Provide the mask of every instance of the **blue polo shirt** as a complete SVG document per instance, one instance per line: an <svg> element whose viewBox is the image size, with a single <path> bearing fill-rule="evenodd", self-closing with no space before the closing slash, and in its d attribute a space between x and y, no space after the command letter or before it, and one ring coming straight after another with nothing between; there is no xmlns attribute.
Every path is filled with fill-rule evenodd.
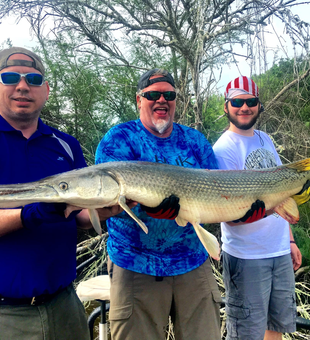
<svg viewBox="0 0 310 340"><path fill-rule="evenodd" d="M0 294L6 297L22 298L35 296L45 293L52 293L61 287L65 287L75 279L76 273L76 246L77 234L75 221L55 224L42 224L39 228L23 229L0 237ZM20 131L16 130L0 115L0 184L24 183L38 180L48 176L86 166L81 147L75 138L46 125L39 119L37 131L27 140Z"/></svg>

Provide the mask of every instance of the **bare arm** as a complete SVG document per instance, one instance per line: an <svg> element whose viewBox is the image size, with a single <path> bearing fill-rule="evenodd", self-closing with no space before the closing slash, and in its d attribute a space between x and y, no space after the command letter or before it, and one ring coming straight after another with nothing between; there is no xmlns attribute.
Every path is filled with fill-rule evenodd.
<svg viewBox="0 0 310 340"><path fill-rule="evenodd" d="M20 216L21 213L21 209L0 209L0 237L1 237L12 232L22 229L23 227Z"/></svg>
<svg viewBox="0 0 310 340"><path fill-rule="evenodd" d="M291 241L290 245L292 262L293 262L293 268L295 271L301 266L302 260L302 255L294 240L294 238L290 227L290 241Z"/></svg>

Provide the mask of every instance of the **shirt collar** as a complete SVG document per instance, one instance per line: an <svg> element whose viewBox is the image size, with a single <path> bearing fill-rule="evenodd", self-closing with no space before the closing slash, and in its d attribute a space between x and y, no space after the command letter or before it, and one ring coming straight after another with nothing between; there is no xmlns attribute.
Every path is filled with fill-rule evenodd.
<svg viewBox="0 0 310 340"><path fill-rule="evenodd" d="M38 130L41 134L48 135L52 135L53 133L53 132L49 126L43 123L43 122L39 117L38 123L38 127L37 132ZM0 131L18 131L14 128L13 128L0 114Z"/></svg>
<svg viewBox="0 0 310 340"><path fill-rule="evenodd" d="M40 117L38 123L38 131L42 133L43 134L48 135L52 135L53 133L52 129L47 125L43 123L43 122Z"/></svg>

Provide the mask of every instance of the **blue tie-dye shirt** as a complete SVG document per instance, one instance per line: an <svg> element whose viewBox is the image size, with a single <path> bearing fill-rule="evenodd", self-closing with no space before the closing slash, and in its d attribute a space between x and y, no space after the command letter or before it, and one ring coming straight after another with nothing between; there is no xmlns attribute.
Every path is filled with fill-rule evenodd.
<svg viewBox="0 0 310 340"><path fill-rule="evenodd" d="M148 216L138 205L132 210L148 227L149 233L145 234L133 219L125 212L107 220L109 236L107 246L109 256L114 263L123 268L137 272L157 276L173 276L188 272L198 267L207 259L208 255L195 233L193 227L189 224L185 227L178 226L175 221L154 219ZM173 130L170 136L166 138L158 138L145 129L140 120L135 120L115 126L107 133L98 146L96 153L96 164L113 161L137 160L164 163L187 167L209 169L217 169L217 163L211 146L202 133L188 127L177 124L173 124Z"/></svg>

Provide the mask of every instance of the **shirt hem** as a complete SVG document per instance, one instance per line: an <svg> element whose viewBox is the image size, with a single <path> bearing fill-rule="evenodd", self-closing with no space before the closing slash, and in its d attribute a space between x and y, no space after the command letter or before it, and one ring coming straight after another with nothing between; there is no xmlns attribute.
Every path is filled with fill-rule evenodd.
<svg viewBox="0 0 310 340"><path fill-rule="evenodd" d="M245 255L229 250L228 250L223 247L223 251L224 251L228 254L237 258L244 259L261 259L277 257L289 254L292 252L290 251L292 250L288 249L278 252L276 252L268 254L248 255L250 254Z"/></svg>
<svg viewBox="0 0 310 340"><path fill-rule="evenodd" d="M175 272L171 271L171 267L169 267L169 273L164 272L164 271L156 273L157 272L144 271L130 266L126 267L122 265L123 264L117 261L118 260L115 261L112 256L109 255L112 262L116 264L118 266L124 269L132 271L138 273L152 276L157 277L157 276L162 277L168 277L180 275L190 272L199 267L208 259L209 255L207 255L203 257L201 257L201 261L198 261L195 265L185 269L184 270Z"/></svg>

